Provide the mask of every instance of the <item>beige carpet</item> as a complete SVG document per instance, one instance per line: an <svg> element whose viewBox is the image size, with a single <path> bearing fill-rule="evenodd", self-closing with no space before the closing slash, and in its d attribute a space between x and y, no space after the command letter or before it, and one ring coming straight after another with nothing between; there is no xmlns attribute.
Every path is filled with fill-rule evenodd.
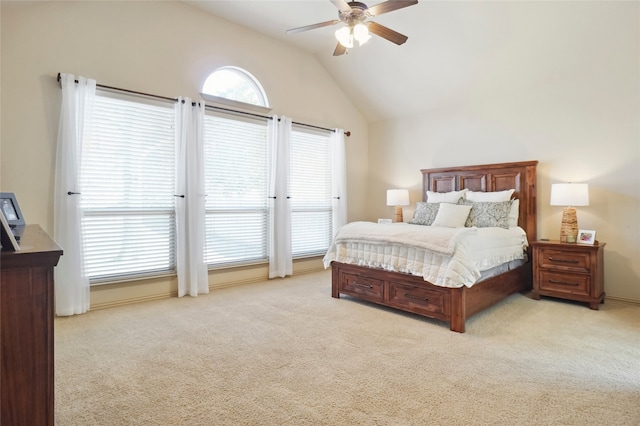
<svg viewBox="0 0 640 426"><path fill-rule="evenodd" d="M580 304L550 299L535 301L518 294L467 321L467 333L452 333L445 324L345 298L330 298L330 273L325 271L291 278L221 290L196 298L176 298L92 312L81 316L55 319L56 367L56 418L58 426L85 425L560 425L640 425L640 307L609 300L596 312Z"/></svg>

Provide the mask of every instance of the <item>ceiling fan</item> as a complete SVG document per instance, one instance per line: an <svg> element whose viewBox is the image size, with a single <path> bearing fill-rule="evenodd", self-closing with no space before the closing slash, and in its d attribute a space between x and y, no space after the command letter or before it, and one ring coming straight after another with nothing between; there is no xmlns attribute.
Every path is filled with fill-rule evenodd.
<svg viewBox="0 0 640 426"><path fill-rule="evenodd" d="M337 30L335 34L338 43L333 53L334 57L347 53L347 49L352 48L355 40L361 45L368 41L371 33L390 41L398 45L405 43L408 37L380 24L366 19L417 4L418 0L389 0L370 7L360 1L330 0L339 10L337 19L287 30L287 34L296 33L333 25L343 22L347 25Z"/></svg>

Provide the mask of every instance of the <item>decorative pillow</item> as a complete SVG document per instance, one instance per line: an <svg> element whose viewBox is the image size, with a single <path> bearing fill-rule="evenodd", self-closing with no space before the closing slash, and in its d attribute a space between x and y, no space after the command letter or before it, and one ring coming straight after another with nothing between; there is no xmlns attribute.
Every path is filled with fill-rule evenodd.
<svg viewBox="0 0 640 426"><path fill-rule="evenodd" d="M439 209L440 203L436 203L418 202L416 205L416 209L414 213L413 218L409 223L423 225L431 226L435 218Z"/></svg>
<svg viewBox="0 0 640 426"><path fill-rule="evenodd" d="M464 204L472 207L464 226L471 227L485 228L488 227L499 227L507 229L509 228L509 217L512 205L512 201L492 202L474 202L466 200Z"/></svg>
<svg viewBox="0 0 640 426"><path fill-rule="evenodd" d="M467 191L465 195L465 199L470 201L479 202L494 202L509 201L515 190L513 189L508 189L510 190L492 192L472 191Z"/></svg>
<svg viewBox="0 0 640 426"><path fill-rule="evenodd" d="M461 205L457 204L441 203L432 226L450 227L454 228L459 227L464 227L468 216L472 207L471 205Z"/></svg>
<svg viewBox="0 0 640 426"><path fill-rule="evenodd" d="M512 200L511 209L509 216L509 227L517 227L518 225L519 213L519 199L514 199L516 200Z"/></svg>
<svg viewBox="0 0 640 426"><path fill-rule="evenodd" d="M464 198L464 194L469 190L464 189L463 190L457 191L443 192L439 192L427 191L427 202L432 203L442 203L440 202L449 203L456 203L462 198Z"/></svg>

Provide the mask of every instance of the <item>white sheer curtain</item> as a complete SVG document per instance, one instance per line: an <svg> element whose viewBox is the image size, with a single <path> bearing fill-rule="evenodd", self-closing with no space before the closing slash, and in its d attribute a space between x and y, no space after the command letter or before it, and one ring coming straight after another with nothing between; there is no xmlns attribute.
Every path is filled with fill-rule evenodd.
<svg viewBox="0 0 640 426"><path fill-rule="evenodd" d="M55 308L57 316L68 316L88 312L90 305L90 293L89 280L85 273L84 264L82 228L82 219L83 215L80 205L81 189L79 185L79 175L81 171L81 155L84 136L89 133L96 88L95 80L68 74L61 74L62 99L59 126L55 174L54 203L54 238L64 251L55 270Z"/></svg>
<svg viewBox="0 0 640 426"><path fill-rule="evenodd" d="M287 181L289 176L290 146L292 123L290 118L274 116L268 131L271 157L269 212L270 223L269 230L269 242L270 246L269 255L269 278L282 277L292 274L293 267L291 237L291 210L288 195Z"/></svg>
<svg viewBox="0 0 640 426"><path fill-rule="evenodd" d="M331 161L333 169L333 234L334 236L339 227L347 223L347 193L346 170L345 137L343 129L337 129L330 135L331 153Z"/></svg>
<svg viewBox="0 0 640 426"><path fill-rule="evenodd" d="M190 98L179 98L176 104L176 152L177 156L176 179L176 235L177 247L176 260L178 280L178 297L188 294L194 296L209 292L207 266L204 259L205 245L205 204L204 181L204 134L203 130L204 114L204 104L200 102L193 104Z"/></svg>

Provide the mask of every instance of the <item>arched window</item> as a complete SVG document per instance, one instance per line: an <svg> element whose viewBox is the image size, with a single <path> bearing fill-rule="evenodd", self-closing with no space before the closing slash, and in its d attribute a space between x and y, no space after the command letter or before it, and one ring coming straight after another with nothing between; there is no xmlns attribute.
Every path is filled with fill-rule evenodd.
<svg viewBox="0 0 640 426"><path fill-rule="evenodd" d="M225 66L218 69L211 73L204 83L201 95L206 100L216 103L229 104L241 108L264 111L269 109L268 99L264 90L258 80L248 72L240 68L231 66Z"/></svg>

